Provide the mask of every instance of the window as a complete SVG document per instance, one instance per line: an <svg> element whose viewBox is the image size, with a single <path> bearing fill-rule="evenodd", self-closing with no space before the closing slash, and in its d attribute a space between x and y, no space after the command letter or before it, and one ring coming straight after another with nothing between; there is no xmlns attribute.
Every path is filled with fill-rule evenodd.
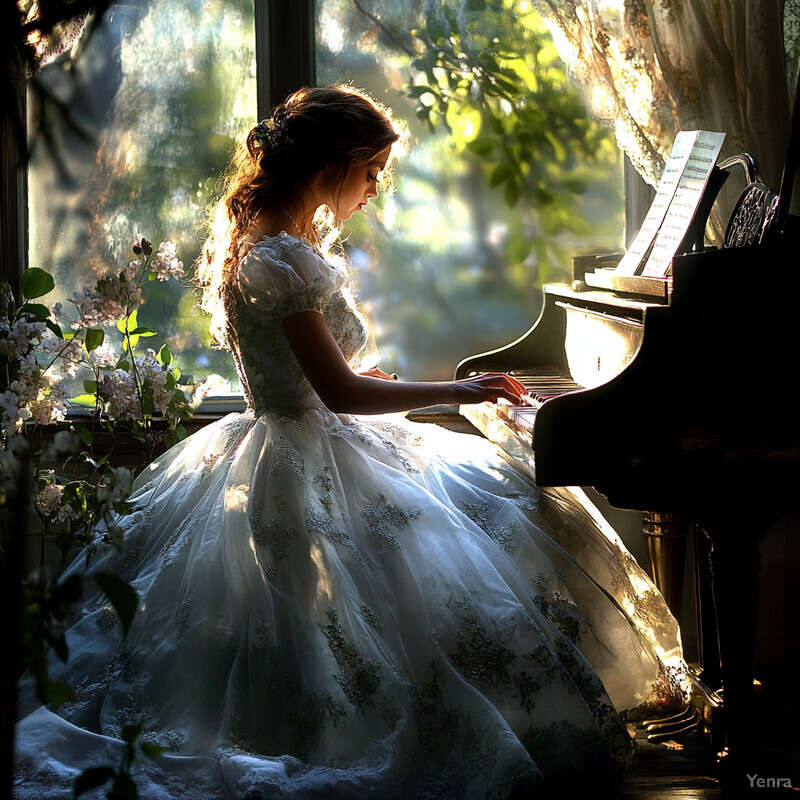
<svg viewBox="0 0 800 800"><path fill-rule="evenodd" d="M369 212L352 221L346 244L357 291L368 314L378 321L373 333L383 368L409 379L448 379L460 358L507 343L525 331L538 315L541 283L567 278L569 254L619 248L624 231L621 160L609 136L596 163L572 165L587 189L576 200L574 219L583 221L583 232L568 222L557 236L549 234L540 207L523 199L512 209L504 202L503 187L492 187L484 164L464 146L466 122L460 127L461 144L441 125L430 130L403 89L420 79L412 54L391 34L431 24L421 1L347 0L237 0L223 3L200 0L153 0L113 4L82 58L76 80L63 83L63 73L51 68L51 85L95 140L65 126L56 131L63 165L40 145L30 166L30 262L54 273L62 302L103 271L130 260L130 244L139 237L175 241L187 267L199 253L205 210L215 194L233 141L290 88L308 82L324 83L352 80L394 108L396 115L408 121L414 142L410 154L398 164L398 192L371 204ZM232 393L239 390L229 355L208 348L207 320L194 306L194 295L171 282L152 286L140 316L166 337L182 370L201 378L213 372L229 380ZM540 65L562 88L568 83L543 29L535 34L543 48ZM523 24L509 14L508 25Z"/></svg>
<svg viewBox="0 0 800 800"><path fill-rule="evenodd" d="M67 298L115 265L121 267L134 257L130 245L144 235L153 241L172 240L187 268L199 252L205 211L218 190L218 180L236 135L256 122L255 16L252 0L220 3L200 0L153 0L112 4L78 62L77 76L68 81L56 63L45 67L41 77L72 110L75 123L86 132L61 124L55 129L57 157L39 141L29 168L30 264L48 269L55 277L59 301L67 307ZM207 319L195 309L194 295L172 281L152 283L140 317L166 337L183 372L203 376L215 372L236 383L230 356L208 348Z"/></svg>

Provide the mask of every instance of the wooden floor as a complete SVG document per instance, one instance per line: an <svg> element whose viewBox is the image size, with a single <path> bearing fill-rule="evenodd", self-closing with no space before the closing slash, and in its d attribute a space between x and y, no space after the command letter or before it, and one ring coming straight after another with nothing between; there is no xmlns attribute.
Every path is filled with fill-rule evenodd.
<svg viewBox="0 0 800 800"><path fill-rule="evenodd" d="M700 731L693 732L672 743L656 745L647 742L644 731L637 733L638 757L630 769L624 773L618 786L608 788L615 792L608 795L623 800L698 800L715 800L722 797L718 778L715 774L715 761L710 746Z"/></svg>
<svg viewBox="0 0 800 800"><path fill-rule="evenodd" d="M761 763L765 765L726 781L721 779L714 755L700 733L688 735L682 742L684 750L671 750L661 745L642 743L636 763L607 796L627 800L705 800L748 798L779 798L800 796L800 778L796 748L794 752L772 753L780 756ZM791 788L786 788L786 781L791 782Z"/></svg>
<svg viewBox="0 0 800 800"><path fill-rule="evenodd" d="M647 742L645 731L637 731L638 756L633 766L620 777L618 784L606 787L606 791L598 791L595 796L632 800L729 800L750 800L792 798L800 798L800 740L796 734L796 725L793 717L767 726L760 738L764 748L757 764L742 771L734 778L724 779L718 765L715 751L704 734L698 729L672 742L656 745Z"/></svg>

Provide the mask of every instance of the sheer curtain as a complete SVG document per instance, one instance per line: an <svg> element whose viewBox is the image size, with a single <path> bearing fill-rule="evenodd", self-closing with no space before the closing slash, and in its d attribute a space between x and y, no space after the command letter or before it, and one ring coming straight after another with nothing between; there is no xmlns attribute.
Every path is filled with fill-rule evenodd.
<svg viewBox="0 0 800 800"><path fill-rule="evenodd" d="M763 180L773 189L778 189L787 144L791 103L796 76L798 0L573 0L532 0L552 29L559 52L576 84L580 87L591 113L613 125L618 142L647 183L656 186L677 131L697 128L727 133L723 156L746 151L755 157ZM722 221L713 219L710 232L712 240L720 236Z"/></svg>

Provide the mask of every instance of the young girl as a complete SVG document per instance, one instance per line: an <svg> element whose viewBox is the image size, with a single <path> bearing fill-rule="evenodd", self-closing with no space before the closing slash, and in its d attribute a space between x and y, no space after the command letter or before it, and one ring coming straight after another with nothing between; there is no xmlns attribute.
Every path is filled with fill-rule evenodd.
<svg viewBox="0 0 800 800"><path fill-rule="evenodd" d="M50 711L22 699L26 715L17 727L17 797L69 797L71 782L83 769L122 763L126 725L140 725L139 739L168 749L135 765L133 773L142 798L498 798L628 762L634 749L622 712L679 694L680 648L676 624L653 586L614 536L566 490L541 491L484 439L408 422L395 411L446 403L518 402L523 387L509 376L492 374L455 382L403 383L376 369L357 371L367 329L346 290L347 274L332 252L340 221L346 221L373 198L401 135L388 110L349 86L299 90L252 131L231 164L218 226L199 263L209 307L220 301L214 327L235 358L249 408L209 426L156 460L136 482L135 513L123 519L125 550L93 557L88 572L113 569L136 587L141 604L127 638L122 638L102 593L90 598L69 632L70 661L52 666L55 678L75 684L77 701Z"/></svg>

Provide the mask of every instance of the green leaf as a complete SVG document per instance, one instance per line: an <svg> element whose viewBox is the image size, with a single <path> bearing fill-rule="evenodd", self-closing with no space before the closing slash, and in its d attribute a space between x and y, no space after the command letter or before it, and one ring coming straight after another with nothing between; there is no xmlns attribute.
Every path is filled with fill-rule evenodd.
<svg viewBox="0 0 800 800"><path fill-rule="evenodd" d="M127 317L122 319L117 322L116 326L119 331L124 334L128 331L134 330L138 325L138 309L134 309Z"/></svg>
<svg viewBox="0 0 800 800"><path fill-rule="evenodd" d="M88 354L103 344L105 337L105 331L101 328L87 328L83 346Z"/></svg>
<svg viewBox="0 0 800 800"><path fill-rule="evenodd" d="M530 253L531 247L530 236L516 235L509 240L508 251L509 258L512 263L521 263L527 258Z"/></svg>
<svg viewBox="0 0 800 800"><path fill-rule="evenodd" d="M17 310L17 315L25 314L26 315L41 320L49 318L51 311L46 305L26 302Z"/></svg>
<svg viewBox="0 0 800 800"><path fill-rule="evenodd" d="M65 337L60 325L56 323L49 319L45 323L47 328L56 336L63 341Z"/></svg>
<svg viewBox="0 0 800 800"><path fill-rule="evenodd" d="M512 174L512 170L510 166L507 162L502 162L495 167L490 177L490 186L494 187L505 181L507 181Z"/></svg>
<svg viewBox="0 0 800 800"><path fill-rule="evenodd" d="M492 140L485 138L480 138L467 143L466 147L468 151L480 157L485 157L491 152L494 147L494 143Z"/></svg>
<svg viewBox="0 0 800 800"><path fill-rule="evenodd" d="M135 616L138 605L138 595L131 585L113 573L101 572L95 576L95 580L100 588L104 591L116 611L124 632L126 635Z"/></svg>
<svg viewBox="0 0 800 800"><path fill-rule="evenodd" d="M579 179L567 179L563 181L563 186L569 191L575 194L584 194L588 189L588 185L586 182Z"/></svg>
<svg viewBox="0 0 800 800"><path fill-rule="evenodd" d="M122 740L129 744L134 744L141 733L142 725L140 722L135 724L129 725L123 727L121 732L122 736Z"/></svg>
<svg viewBox="0 0 800 800"><path fill-rule="evenodd" d="M26 300L40 297L47 294L52 291L55 286L55 282L53 278L49 273L42 269L37 267L32 267L23 271L21 278L20 286L21 296Z"/></svg>
<svg viewBox="0 0 800 800"><path fill-rule="evenodd" d="M131 331L130 332L131 335L143 336L148 337L157 335L157 332L145 327L138 327Z"/></svg>
<svg viewBox="0 0 800 800"><path fill-rule="evenodd" d="M115 771L110 767L93 767L84 771L75 781L73 788L73 793L76 798L86 792L104 785L109 780L115 777Z"/></svg>
<svg viewBox="0 0 800 800"><path fill-rule="evenodd" d="M514 208L520 197L520 189L517 181L512 179L506 182L504 197L505 201L509 208Z"/></svg>
<svg viewBox="0 0 800 800"><path fill-rule="evenodd" d="M93 439L92 433L84 426L78 423L71 423L71 428L87 446L91 446Z"/></svg>
<svg viewBox="0 0 800 800"><path fill-rule="evenodd" d="M96 405L97 399L96 395L92 394L81 394L69 399L69 402L74 405L85 407L93 407Z"/></svg>
<svg viewBox="0 0 800 800"><path fill-rule="evenodd" d="M170 349L168 345L164 344L160 349L157 354L157 360L161 363L165 365L169 365L172 360L172 354Z"/></svg>
<svg viewBox="0 0 800 800"><path fill-rule="evenodd" d="M78 576L73 576L66 579L51 590L53 600L59 603L71 604L76 602L82 597L82 579ZM67 486L74 486L74 483Z"/></svg>
<svg viewBox="0 0 800 800"><path fill-rule="evenodd" d="M431 93L430 87L422 85L414 85L409 88L406 92L407 96L413 99L418 98L427 93Z"/></svg>
<svg viewBox="0 0 800 800"><path fill-rule="evenodd" d="M85 392L93 394L97 392L97 382L93 380L87 380L83 382L83 387Z"/></svg>
<svg viewBox="0 0 800 800"><path fill-rule="evenodd" d="M111 791L108 796L109 800L138 800L139 798L137 787L133 781L128 775L121 774L115 776L113 782Z"/></svg>
<svg viewBox="0 0 800 800"><path fill-rule="evenodd" d="M62 634L58 636L49 637L49 641L53 651L62 662L66 663L69 657L69 651L65 636Z"/></svg>
<svg viewBox="0 0 800 800"><path fill-rule="evenodd" d="M151 742L146 741L139 744L144 755L150 758L154 758L167 752L169 752L170 748L160 746Z"/></svg>

